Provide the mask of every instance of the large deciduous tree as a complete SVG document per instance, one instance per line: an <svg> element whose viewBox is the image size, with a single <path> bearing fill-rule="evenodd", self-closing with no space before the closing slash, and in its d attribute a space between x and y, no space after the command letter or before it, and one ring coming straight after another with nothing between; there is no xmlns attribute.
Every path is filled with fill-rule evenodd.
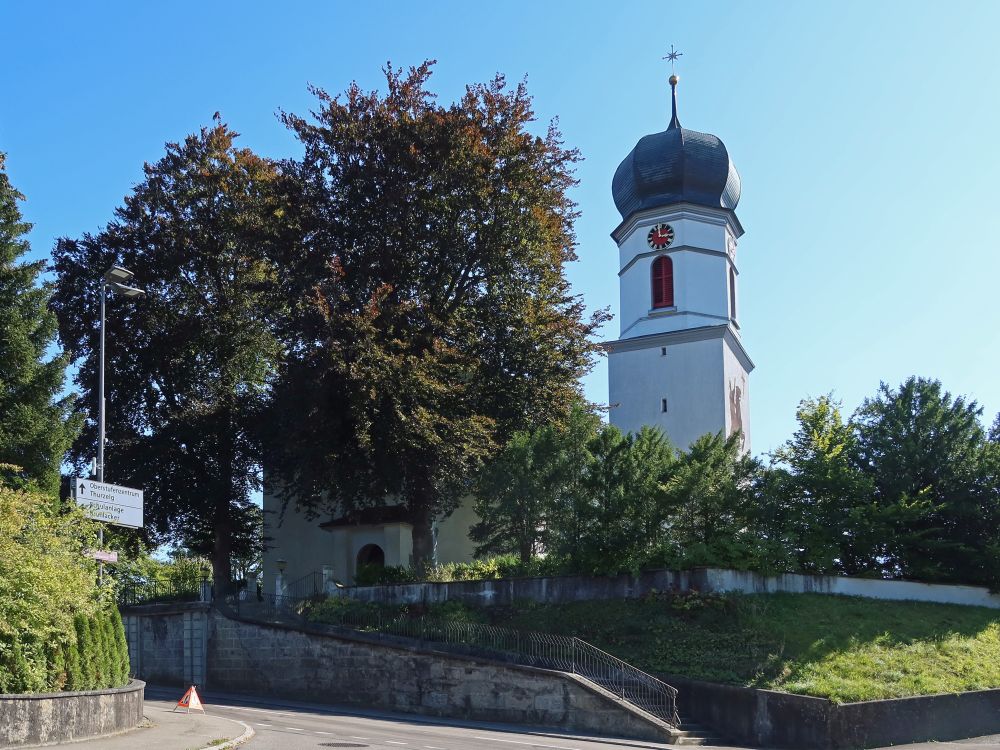
<svg viewBox="0 0 1000 750"><path fill-rule="evenodd" d="M415 563L433 559L432 522L453 510L483 463L518 430L563 417L578 397L578 377L588 370L595 347L589 337L605 318L603 312L585 320L582 300L572 295L563 270L574 257L576 208L568 195L577 152L564 148L555 125L539 138L528 130L534 118L524 84L509 88L501 77L469 88L459 102L441 107L427 88L432 62L404 73L387 66L385 96L352 86L339 98L315 89L320 105L311 120L287 113L283 119L305 147L297 172L308 211L304 226L305 252L288 263L295 271L286 286L297 313L289 346L292 353L276 405L281 437L271 453L277 488L301 507L317 510L327 504L347 513L367 505L399 502L412 526Z"/></svg>
<svg viewBox="0 0 1000 750"><path fill-rule="evenodd" d="M74 413L75 396L62 394L68 358L64 355L51 356L49 350L55 342L57 318L47 307L51 290L40 283L39 278L45 266L45 261L26 262L22 258L30 249L26 236L31 227L23 219L17 203L24 198L11 184L5 170L5 155L0 152L0 459L7 481L34 485L51 495L59 490L61 462L80 428L80 417Z"/></svg>
<svg viewBox="0 0 1000 750"><path fill-rule="evenodd" d="M289 242L292 211L276 164L234 144L237 134L221 123L167 146L165 157L144 167L144 176L102 232L59 241L53 255L59 282L53 300L65 342L79 362L78 383L85 392L91 415L97 415L98 317L101 274L112 265L128 267L148 294L136 300L109 295L107 323L107 480L145 489L148 539L153 542L172 541L211 557L217 591L229 588L234 541L253 536L241 533L255 522L249 496L260 484L259 419L280 348L273 334L277 246ZM91 418L75 447L74 456L81 464L96 454L97 424Z"/></svg>

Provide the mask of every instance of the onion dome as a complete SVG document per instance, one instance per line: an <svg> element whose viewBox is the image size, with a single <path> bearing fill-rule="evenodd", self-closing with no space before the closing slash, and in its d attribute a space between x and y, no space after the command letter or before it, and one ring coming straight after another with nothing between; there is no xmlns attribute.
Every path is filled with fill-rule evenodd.
<svg viewBox="0 0 1000 750"><path fill-rule="evenodd" d="M736 209L740 196L741 184L740 177L722 141L713 135L682 128L677 115L676 75L671 75L670 82L672 93L672 118L666 131L644 136L617 168L612 185L613 199L624 221L638 211L684 202L719 209Z"/></svg>

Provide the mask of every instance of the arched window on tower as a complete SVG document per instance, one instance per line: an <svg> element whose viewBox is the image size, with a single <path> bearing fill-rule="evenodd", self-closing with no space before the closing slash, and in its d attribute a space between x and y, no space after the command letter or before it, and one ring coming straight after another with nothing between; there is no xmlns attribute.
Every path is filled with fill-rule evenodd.
<svg viewBox="0 0 1000 750"><path fill-rule="evenodd" d="M653 308L674 307L673 269L671 257L667 256L660 256L652 263L652 290Z"/></svg>

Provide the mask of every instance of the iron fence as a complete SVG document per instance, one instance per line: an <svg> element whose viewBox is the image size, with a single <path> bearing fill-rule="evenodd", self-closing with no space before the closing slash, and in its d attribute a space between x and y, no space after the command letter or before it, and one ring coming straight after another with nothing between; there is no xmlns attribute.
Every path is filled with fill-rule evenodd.
<svg viewBox="0 0 1000 750"><path fill-rule="evenodd" d="M284 596L294 599L306 599L323 594L324 588L322 574L318 572L313 571L296 580L289 583L284 586Z"/></svg>
<svg viewBox="0 0 1000 750"><path fill-rule="evenodd" d="M259 599L250 600L231 597L226 600L239 616L254 620L298 624L330 631L346 629L378 636L412 639L447 647L465 654L481 655L523 665L553 669L579 675L633 705L675 727L679 724L676 689L630 664L576 637L520 630L480 623L451 621L403 614L387 614L378 610L323 612L323 621L308 619L303 613L305 605L304 597L265 595Z"/></svg>
<svg viewBox="0 0 1000 750"><path fill-rule="evenodd" d="M163 581L154 579L146 581L128 581L120 584L117 594L119 606L133 606L163 602L196 601L200 599L202 582L197 580L171 581Z"/></svg>

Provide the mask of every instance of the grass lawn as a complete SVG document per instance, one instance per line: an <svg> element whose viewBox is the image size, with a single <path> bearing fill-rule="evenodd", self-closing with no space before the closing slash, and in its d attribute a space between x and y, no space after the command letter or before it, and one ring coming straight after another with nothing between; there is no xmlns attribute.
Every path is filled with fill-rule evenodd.
<svg viewBox="0 0 1000 750"><path fill-rule="evenodd" d="M520 628L576 635L646 670L733 684L770 688L846 702L1000 687L1000 611L981 608L912 602L886 602L869 599L813 594L769 594L726 597L698 596L611 602L585 602L562 605L528 605L512 609L480 611L493 622Z"/></svg>
<svg viewBox="0 0 1000 750"><path fill-rule="evenodd" d="M1000 610L913 602L892 602L820 594L707 595L693 594L622 601L596 601L557 605L524 604L513 608L470 609L454 602L424 611L409 609L408 615L485 622L528 630L575 635L647 671L739 685L763 687L846 702L1000 687ZM372 609L349 600L328 600L308 615L319 621L344 609ZM400 614L408 609L403 607L386 614Z"/></svg>

